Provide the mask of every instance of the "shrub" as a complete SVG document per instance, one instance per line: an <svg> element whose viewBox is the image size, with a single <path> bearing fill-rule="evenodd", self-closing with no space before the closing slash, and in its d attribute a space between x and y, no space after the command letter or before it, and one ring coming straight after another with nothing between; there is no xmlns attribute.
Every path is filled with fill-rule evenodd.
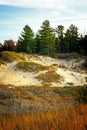
<svg viewBox="0 0 87 130"><path fill-rule="evenodd" d="M74 87L66 87L60 88L62 87L58 87L54 89L55 92L62 96L75 96L76 94L76 88Z"/></svg>
<svg viewBox="0 0 87 130"><path fill-rule="evenodd" d="M81 86L83 87L79 87L79 89L77 91L77 95L76 100L80 102L78 103L87 103L87 86Z"/></svg>

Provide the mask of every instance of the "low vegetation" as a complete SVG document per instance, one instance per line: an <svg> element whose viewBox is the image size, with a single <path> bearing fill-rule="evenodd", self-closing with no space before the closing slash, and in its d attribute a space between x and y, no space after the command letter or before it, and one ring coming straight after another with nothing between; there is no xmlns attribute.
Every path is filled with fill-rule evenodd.
<svg viewBox="0 0 87 130"><path fill-rule="evenodd" d="M78 107L75 107L68 109L57 111L53 110L55 111L50 111L37 114L31 114L15 115L17 114L11 115L7 114L7 115L0 117L0 130L10 130L8 129L13 130L87 130L87 105L82 105Z"/></svg>
<svg viewBox="0 0 87 130"><path fill-rule="evenodd" d="M46 130L86 130L87 128L87 105L84 101L87 98L86 92L87 88L86 86L80 87L81 86L75 87L65 87L61 88L44 86L42 87L29 86L19 87L7 85L0 85L0 130ZM81 101L80 103L77 99L78 96ZM83 101L83 97L84 97L84 100ZM81 95L86 95L84 96Z"/></svg>
<svg viewBox="0 0 87 130"><path fill-rule="evenodd" d="M56 82L60 82L61 76L60 78L60 74L59 76L55 71L51 70L49 71L48 71L45 73L43 73L36 77L38 78L38 79L43 81L43 83L47 83Z"/></svg>
<svg viewBox="0 0 87 130"><path fill-rule="evenodd" d="M2 65L6 65L6 63L2 60L0 58L0 67Z"/></svg>
<svg viewBox="0 0 87 130"><path fill-rule="evenodd" d="M76 98L78 102L79 100L79 103L83 103L86 104L87 102L87 86L82 86L84 87L79 87L78 91L77 92L77 98Z"/></svg>
<svg viewBox="0 0 87 130"><path fill-rule="evenodd" d="M0 53L0 59L6 62L12 62L16 60L25 60L25 59L24 55L13 52L8 51L4 51Z"/></svg>
<svg viewBox="0 0 87 130"><path fill-rule="evenodd" d="M32 86L17 87L8 85L0 85L0 114L11 113L18 113L16 114L23 113L38 113L51 110L57 110L71 108L80 104L86 104L87 94L83 97L85 91L81 91L83 89L79 87L65 87L61 88L53 87L48 87L48 85L44 85L40 87ZM80 94L81 92L83 94ZM79 92L80 90L80 93Z"/></svg>
<svg viewBox="0 0 87 130"><path fill-rule="evenodd" d="M34 62L20 62L17 64L17 68L23 71L28 72L37 72L47 70L50 68L47 66L43 66L45 65L38 64Z"/></svg>
<svg viewBox="0 0 87 130"><path fill-rule="evenodd" d="M72 86L70 87L62 87L64 88L57 87L54 89L55 93L56 93L64 97L65 96L76 96L78 91L78 87L74 86L75 87Z"/></svg>

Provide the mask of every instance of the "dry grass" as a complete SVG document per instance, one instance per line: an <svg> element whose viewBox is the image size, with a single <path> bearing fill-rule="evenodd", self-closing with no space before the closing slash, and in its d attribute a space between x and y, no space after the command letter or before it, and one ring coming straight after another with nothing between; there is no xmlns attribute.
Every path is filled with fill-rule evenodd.
<svg viewBox="0 0 87 130"><path fill-rule="evenodd" d="M38 76L37 77L38 79L43 81L43 83L57 82L59 82L61 78L55 71L51 70L43 74L41 74Z"/></svg>
<svg viewBox="0 0 87 130"><path fill-rule="evenodd" d="M56 58L60 59L64 59L68 60L77 59L79 61L82 57L82 59L87 57L80 55L77 53L68 53L64 54L66 53L63 54L59 53L61 54L57 54Z"/></svg>
<svg viewBox="0 0 87 130"><path fill-rule="evenodd" d="M59 90L55 87L49 87L45 86L41 87L31 86L18 87L7 85L0 85L0 113L9 113L7 112L11 113L15 112L16 113L32 113L32 112L34 113L47 111L56 109L57 110L63 108L61 109L66 108L68 108L73 106L75 102L74 100L74 96L72 95L70 96L66 93L69 93L61 90L61 89ZM6 105L6 106L4 105L5 103ZM7 109L6 107L7 105ZM63 96L64 95L66 96Z"/></svg>
<svg viewBox="0 0 87 130"><path fill-rule="evenodd" d="M73 105L74 95L76 95L76 89L74 88L67 88L69 87L61 88L49 88L45 86L41 87L33 87L35 86L18 88L17 87L9 88L9 86L1 85L0 88L1 92L1 96L0 97L5 96L2 100L0 98L0 106L4 109L2 110L7 109L7 114L3 113L1 113L1 108L0 111L0 130L87 130L87 104L83 105L78 105L77 107ZM13 110L12 115L9 108L13 106L11 105L15 105L14 108L19 112L17 112ZM10 93L10 97L8 96ZM68 105L72 104L71 106ZM13 102L14 100L14 104ZM65 104L66 102L66 106ZM20 107L19 105L20 103ZM29 112L28 110L29 108Z"/></svg>
<svg viewBox="0 0 87 130"><path fill-rule="evenodd" d="M4 116L3 115L0 119L0 130L87 130L87 105L84 105L80 106L76 108L67 109L58 111L50 111L37 114L33 114L27 115L29 114L19 115L15 115L17 114L12 115L8 115L8 114Z"/></svg>
<svg viewBox="0 0 87 130"><path fill-rule="evenodd" d="M23 71L28 72L37 72L47 70L50 68L47 66L46 66L32 62L21 62L17 64L17 68Z"/></svg>
<svg viewBox="0 0 87 130"><path fill-rule="evenodd" d="M6 65L6 63L2 60L0 58L0 67L2 65Z"/></svg>
<svg viewBox="0 0 87 130"><path fill-rule="evenodd" d="M8 62L12 62L16 60L25 60L25 59L24 55L18 53L7 51L3 51L5 52L1 52L0 55L1 59L4 61Z"/></svg>

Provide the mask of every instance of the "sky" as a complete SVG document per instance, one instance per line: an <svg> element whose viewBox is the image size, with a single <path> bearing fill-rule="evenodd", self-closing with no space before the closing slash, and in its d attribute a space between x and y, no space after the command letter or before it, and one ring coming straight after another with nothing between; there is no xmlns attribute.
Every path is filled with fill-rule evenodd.
<svg viewBox="0 0 87 130"><path fill-rule="evenodd" d="M15 41L17 41L19 37L21 32L22 32L25 25L29 25L32 29L34 33L38 33L37 32L42 24L42 22L46 20L47 18L50 22L50 26L55 28L59 25L63 25L65 28L65 30L72 24L76 25L79 29L79 33L83 34L85 33L86 35L87 27L87 0L0 0L0 42L3 43L5 39L6 40L12 39Z"/></svg>

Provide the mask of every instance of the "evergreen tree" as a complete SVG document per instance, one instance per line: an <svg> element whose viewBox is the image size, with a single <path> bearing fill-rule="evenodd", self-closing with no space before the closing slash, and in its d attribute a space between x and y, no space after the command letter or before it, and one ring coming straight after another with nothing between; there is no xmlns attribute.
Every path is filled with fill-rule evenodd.
<svg viewBox="0 0 87 130"><path fill-rule="evenodd" d="M64 41L64 26L61 25L57 26L57 27L55 31L56 31L56 37L57 35L56 40L57 52L62 52L62 49Z"/></svg>
<svg viewBox="0 0 87 130"><path fill-rule="evenodd" d="M34 35L34 34L31 28L27 25L23 28L22 34L21 32L21 37L19 37L18 42L18 50L19 52L32 53L35 49Z"/></svg>
<svg viewBox="0 0 87 130"><path fill-rule="evenodd" d="M39 31L36 35L35 41L36 43L36 53L38 53L39 54L41 50L40 40L40 36Z"/></svg>
<svg viewBox="0 0 87 130"><path fill-rule="evenodd" d="M41 28L38 32L39 47L40 51L41 54L51 55L55 52L56 48L55 43L55 34L54 29L50 27L50 22L47 20L45 20L42 24Z"/></svg>
<svg viewBox="0 0 87 130"><path fill-rule="evenodd" d="M70 47L71 37L71 33L69 29L67 29L65 35L65 39L64 39L66 43L66 52L70 52Z"/></svg>
<svg viewBox="0 0 87 130"><path fill-rule="evenodd" d="M72 52L77 51L78 42L78 38L79 34L78 33L78 29L75 25L71 24L69 27L69 29L67 29L65 36L66 36L66 40L68 44L69 52Z"/></svg>
<svg viewBox="0 0 87 130"><path fill-rule="evenodd" d="M63 39L64 34L63 30L64 32L64 26L60 25L58 26L57 26L56 30L57 36L58 38Z"/></svg>

